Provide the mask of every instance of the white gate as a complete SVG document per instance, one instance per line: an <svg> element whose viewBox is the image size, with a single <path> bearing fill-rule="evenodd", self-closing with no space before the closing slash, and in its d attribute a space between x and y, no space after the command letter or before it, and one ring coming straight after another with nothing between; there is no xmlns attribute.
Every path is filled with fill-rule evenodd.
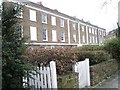
<svg viewBox="0 0 120 90"><path fill-rule="evenodd" d="M83 61L77 62L74 66L74 71L78 73L79 73L79 81L78 79L79 83L79 88L83 88L89 86L90 86L90 76L89 63L89 59L87 58Z"/></svg>
<svg viewBox="0 0 120 90"><path fill-rule="evenodd" d="M37 67L35 71L31 71L33 72L30 74L31 77L27 79L25 79L23 80L29 83L29 86L33 87L32 88L32 90L40 89L45 88L43 89L47 88L51 89L49 88L57 88L57 80L56 69L56 65L54 61L52 61L51 60L50 65L49 67Z"/></svg>

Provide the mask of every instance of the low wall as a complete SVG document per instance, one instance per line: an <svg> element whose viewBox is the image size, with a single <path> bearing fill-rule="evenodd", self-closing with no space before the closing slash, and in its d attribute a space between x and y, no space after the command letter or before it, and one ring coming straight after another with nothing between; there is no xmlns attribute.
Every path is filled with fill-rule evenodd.
<svg viewBox="0 0 120 90"><path fill-rule="evenodd" d="M57 77L58 81L58 88L78 88L78 73L72 73L74 72L71 73L67 75L62 76L58 76L58 79Z"/></svg>
<svg viewBox="0 0 120 90"><path fill-rule="evenodd" d="M110 61L106 61L92 66L90 66L90 77L91 81L90 79L91 83L91 86L98 84L100 82L113 74L117 71L118 71L118 62L115 60L108 60Z"/></svg>

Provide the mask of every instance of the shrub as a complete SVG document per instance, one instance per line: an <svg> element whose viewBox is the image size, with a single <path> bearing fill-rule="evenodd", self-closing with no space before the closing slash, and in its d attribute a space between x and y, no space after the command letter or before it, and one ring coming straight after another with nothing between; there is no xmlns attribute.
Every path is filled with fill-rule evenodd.
<svg viewBox="0 0 120 90"><path fill-rule="evenodd" d="M110 59L110 55L104 51L100 50L102 51L79 51L78 54L78 60L81 61L86 59L84 58L89 58L90 60L90 65L98 64L99 63Z"/></svg>
<svg viewBox="0 0 120 90"><path fill-rule="evenodd" d="M105 43L104 48L107 52L111 54L113 58L120 61L120 38L116 38L111 40L110 40Z"/></svg>
<svg viewBox="0 0 120 90"><path fill-rule="evenodd" d="M46 65L52 60L56 62L57 68L57 72L59 75L63 74L61 75L69 73L71 70L72 72L72 66L77 60L77 53L76 55L77 51L76 53L77 50L73 48L58 48L50 49L40 48L36 48L38 49L35 49L31 50L33 49L28 49L26 53L29 58L29 60L32 64L37 65L39 62L39 64L42 63L45 65Z"/></svg>
<svg viewBox="0 0 120 90"><path fill-rule="evenodd" d="M103 46L95 45L85 45L83 46L79 48L77 48L81 51L94 51L103 50L104 49Z"/></svg>

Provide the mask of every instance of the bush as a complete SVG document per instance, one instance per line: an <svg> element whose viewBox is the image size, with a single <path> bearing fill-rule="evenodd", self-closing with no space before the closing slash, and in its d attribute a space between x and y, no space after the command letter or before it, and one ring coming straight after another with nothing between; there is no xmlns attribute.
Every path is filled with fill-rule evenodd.
<svg viewBox="0 0 120 90"><path fill-rule="evenodd" d="M58 48L50 49L40 48L36 48L38 49L35 49L31 50L33 49L28 49L26 53L29 58L29 60L32 64L37 65L39 62L39 64L42 63L45 65L50 64L48 63L52 60L56 62L57 68L57 73L60 75L66 74L72 71L72 66L77 60L77 52L76 52L77 50L73 48Z"/></svg>
<svg viewBox="0 0 120 90"><path fill-rule="evenodd" d="M81 61L85 60L85 58L89 58L90 60L90 65L98 64L99 63L110 59L110 55L104 51L100 50L102 51L79 51L78 54L78 60Z"/></svg>
<svg viewBox="0 0 120 90"><path fill-rule="evenodd" d="M95 45L85 45L83 46L79 48L77 48L81 51L94 51L103 50L104 49L103 46Z"/></svg>
<svg viewBox="0 0 120 90"><path fill-rule="evenodd" d="M120 38L117 38L110 40L105 43L104 48L107 52L111 54L113 58L119 61L120 61Z"/></svg>

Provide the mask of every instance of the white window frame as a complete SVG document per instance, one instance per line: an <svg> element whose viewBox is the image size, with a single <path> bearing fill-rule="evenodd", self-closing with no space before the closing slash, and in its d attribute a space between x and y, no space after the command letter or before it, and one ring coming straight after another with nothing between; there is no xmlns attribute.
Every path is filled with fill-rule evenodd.
<svg viewBox="0 0 120 90"><path fill-rule="evenodd" d="M52 30L52 41L55 41L56 43L57 39L57 34L56 30Z"/></svg>
<svg viewBox="0 0 120 90"><path fill-rule="evenodd" d="M73 29L76 30L76 23L71 24L73 25Z"/></svg>
<svg viewBox="0 0 120 90"><path fill-rule="evenodd" d="M97 29L95 29L95 33L97 36Z"/></svg>
<svg viewBox="0 0 120 90"><path fill-rule="evenodd" d="M30 40L33 41L37 41L37 28L32 26L30 26Z"/></svg>
<svg viewBox="0 0 120 90"><path fill-rule="evenodd" d="M31 9L29 9L30 20L33 21L37 22L36 21L36 11Z"/></svg>
<svg viewBox="0 0 120 90"><path fill-rule="evenodd" d="M65 32L61 32L61 42L65 42ZM63 40L62 41L62 39L63 39Z"/></svg>
<svg viewBox="0 0 120 90"><path fill-rule="evenodd" d="M56 26L56 17L52 16L51 17L51 21L52 25Z"/></svg>
<svg viewBox="0 0 120 90"><path fill-rule="evenodd" d="M76 38L76 34L73 34L73 41L76 42L77 41Z"/></svg>
<svg viewBox="0 0 120 90"><path fill-rule="evenodd" d="M98 43L98 40L96 36L96 43Z"/></svg>
<svg viewBox="0 0 120 90"><path fill-rule="evenodd" d="M106 32L104 31L103 30L104 36L106 36Z"/></svg>
<svg viewBox="0 0 120 90"><path fill-rule="evenodd" d="M94 29L92 27L92 34L94 34Z"/></svg>
<svg viewBox="0 0 120 90"><path fill-rule="evenodd" d="M42 19L42 23L47 24L47 14L42 14L42 18L40 19Z"/></svg>
<svg viewBox="0 0 120 90"><path fill-rule="evenodd" d="M84 33L84 31L85 27L82 25L81 28Z"/></svg>
<svg viewBox="0 0 120 90"><path fill-rule="evenodd" d="M60 27L64 27L64 19L60 19Z"/></svg>
<svg viewBox="0 0 120 90"><path fill-rule="evenodd" d="M48 34L47 29L42 29L42 40L44 41L48 41ZM46 39L44 39L43 33L44 30L46 30L45 33L46 38L45 36Z"/></svg>
<svg viewBox="0 0 120 90"><path fill-rule="evenodd" d="M99 34L102 35L101 29L100 31L99 29Z"/></svg>
<svg viewBox="0 0 120 90"><path fill-rule="evenodd" d="M82 38L82 42L85 43L85 36L83 34Z"/></svg>
<svg viewBox="0 0 120 90"><path fill-rule="evenodd" d="M90 43L92 43L92 37L90 36L89 35L90 39Z"/></svg>
<svg viewBox="0 0 120 90"><path fill-rule="evenodd" d="M91 32L92 28L89 28L89 33L93 32L92 31Z"/></svg>

